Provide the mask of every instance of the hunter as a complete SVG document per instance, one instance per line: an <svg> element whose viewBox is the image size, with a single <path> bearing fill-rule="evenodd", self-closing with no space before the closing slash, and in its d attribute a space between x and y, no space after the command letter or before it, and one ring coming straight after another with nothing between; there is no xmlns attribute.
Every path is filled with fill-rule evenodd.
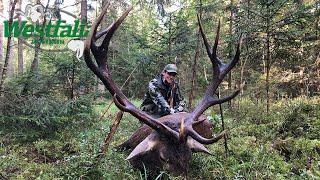
<svg viewBox="0 0 320 180"><path fill-rule="evenodd" d="M185 111L185 104L181 95L178 84L175 80L177 75L178 70L176 64L167 64L161 73L159 74L153 79L149 82L148 91L144 96L144 99L141 106L141 109L146 112L153 117L158 118L166 115L175 113Z"/></svg>

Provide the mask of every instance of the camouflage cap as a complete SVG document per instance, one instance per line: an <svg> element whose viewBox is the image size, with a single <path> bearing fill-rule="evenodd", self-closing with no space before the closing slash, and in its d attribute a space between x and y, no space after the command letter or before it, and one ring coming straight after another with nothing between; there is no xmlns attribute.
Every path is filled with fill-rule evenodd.
<svg viewBox="0 0 320 180"><path fill-rule="evenodd" d="M174 64L167 64L164 69L164 70L168 72L172 72L177 73L178 70L176 65Z"/></svg>

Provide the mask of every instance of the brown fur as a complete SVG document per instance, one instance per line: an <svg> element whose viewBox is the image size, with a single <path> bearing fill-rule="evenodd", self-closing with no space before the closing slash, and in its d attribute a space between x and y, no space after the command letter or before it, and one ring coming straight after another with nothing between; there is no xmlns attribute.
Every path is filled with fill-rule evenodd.
<svg viewBox="0 0 320 180"><path fill-rule="evenodd" d="M207 149L201 144L197 142L190 137L188 137L188 143L182 143L174 141L171 139L158 133L147 125L143 125L135 131L130 138L119 146L118 145L118 149L127 150L129 149L132 150L130 154L127 159L128 159L132 166L141 170L142 172L146 168L150 176L156 175L160 170L164 169L176 175L186 175L187 173L190 159L193 152L200 152L209 153ZM184 113L178 113L162 117L156 120L161 122L179 133L181 121L187 117L189 113L182 112ZM213 125L205 116L201 115L197 121L202 121L201 122L193 126L194 130L202 136L206 138L213 138L212 129Z"/></svg>

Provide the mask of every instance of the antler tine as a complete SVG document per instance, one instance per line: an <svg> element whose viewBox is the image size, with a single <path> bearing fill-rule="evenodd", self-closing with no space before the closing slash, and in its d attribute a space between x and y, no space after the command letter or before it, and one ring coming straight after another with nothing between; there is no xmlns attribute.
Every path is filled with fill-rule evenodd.
<svg viewBox="0 0 320 180"><path fill-rule="evenodd" d="M220 21L219 21L214 45L211 52L210 46L206 37L203 30L200 19L198 15L199 28L209 57L212 63L213 69L213 76L210 84L207 88L204 96L200 103L196 107L184 121L183 123L183 127L179 128L184 130L181 130L179 135L181 140L182 139L186 142L187 136L191 136L193 138L197 141L203 144L209 144L213 143L217 141L223 137L224 131L216 137L211 139L207 139L198 134L193 128L192 125L196 124L196 121L203 112L210 107L216 104L221 104L232 99L238 95L240 91L238 90L229 96L222 98L214 98L214 94L224 77L236 64L239 60L240 55L241 35L237 46L237 50L234 59L227 65L223 64L219 58L218 58L216 53L218 45L219 40L220 26Z"/></svg>
<svg viewBox="0 0 320 180"><path fill-rule="evenodd" d="M91 57L90 51L91 49L93 53L97 54L96 52L98 51L97 46L96 46L94 41L97 39L96 36L96 32L98 27L102 20L104 15L105 15L110 4L110 2L108 2L103 9L101 13L97 19L92 25L90 33L85 42L84 54L84 58L87 65L94 73L96 75L99 77L101 74L98 69L98 68L93 61ZM96 61L99 66L101 65L100 61L96 58Z"/></svg>
<svg viewBox="0 0 320 180"><path fill-rule="evenodd" d="M109 2L103 9L101 14L93 24L90 34L87 38L85 43L84 54L84 58L87 65L94 73L103 83L108 90L114 97L115 103L119 109L123 111L128 112L138 119L152 128L158 132L158 133L163 134L176 141L178 140L178 133L170 128L164 124L158 121L142 111L133 105L123 93L113 80L109 71L107 67L107 60L108 46L111 39L114 33L123 21L130 11L132 7L125 11L121 17L119 18L107 28L101 31L97 35L97 29L102 20L103 17L107 10ZM107 34L100 46L95 45L96 40L103 36L105 34ZM97 64L97 65L93 62L90 51L93 55Z"/></svg>
<svg viewBox="0 0 320 180"><path fill-rule="evenodd" d="M200 135L194 130L192 126L198 124L199 122L194 120L198 119L201 114L208 108L216 104L221 104L230 100L236 97L240 92L240 90L237 90L229 96L222 98L216 99L210 96L206 96L202 101L197 107L186 120L181 123L180 130L179 138L182 142L187 139L188 134L190 136L197 141L203 144L211 144L216 142L223 137L219 135L219 136L209 139L205 138Z"/></svg>
<svg viewBox="0 0 320 180"><path fill-rule="evenodd" d="M240 58L240 49L242 41L242 34L241 34L239 39L237 43L236 53L233 59L224 70L223 73L223 74L227 74L238 62Z"/></svg>
<svg viewBox="0 0 320 180"><path fill-rule="evenodd" d="M108 2L103 9L101 13L97 19L94 23L91 28L91 33L89 37L88 38L92 40L90 41L93 41L100 38L103 34L100 33L100 37L97 37L96 35L98 26L99 26L104 16L105 15L110 4L110 2Z"/></svg>
<svg viewBox="0 0 320 180"><path fill-rule="evenodd" d="M194 129L190 128L189 130L188 128L188 133L191 137L197 141L202 144L211 144L216 142L222 138L226 133L226 131L224 131L220 133L215 137L208 139L203 137L197 133Z"/></svg>
<svg viewBox="0 0 320 180"><path fill-rule="evenodd" d="M204 32L201 21L199 15L197 15L199 28L200 28L200 32L204 42L206 49L208 55L210 60L211 60L213 67L215 70L219 70L218 69L221 64L221 62L218 58L216 52L218 44L219 39L220 25L220 20L218 26L216 36L215 43L211 52L211 48L209 43Z"/></svg>
<svg viewBox="0 0 320 180"><path fill-rule="evenodd" d="M217 58L217 48L220 36L220 18L218 24L218 25L216 33L215 41L212 51L214 57ZM220 63L222 62L220 61L219 61Z"/></svg>
<svg viewBox="0 0 320 180"><path fill-rule="evenodd" d="M171 138L175 141L178 140L179 136L179 133L175 131L163 124L152 118L148 115L144 113L139 110L133 105L131 103L125 106L120 103L118 99L119 98L116 93L114 96L114 101L116 105L119 109L123 111L128 112L141 121L155 130L160 134L164 134L168 136L167 137Z"/></svg>
<svg viewBox="0 0 320 180"><path fill-rule="evenodd" d="M131 5L123 14L122 16L118 18L118 20L112 23L106 30L100 33L103 34L105 32L107 33L106 36L103 41L101 45L101 47L105 48L106 49L108 48L110 41L114 33L126 17L130 11L131 11L133 7Z"/></svg>
<svg viewBox="0 0 320 180"><path fill-rule="evenodd" d="M202 36L207 52L208 55L211 60L212 55L211 48L206 37L206 35L205 35L203 30L201 21L199 15L197 14L198 23L200 30L200 32Z"/></svg>
<svg viewBox="0 0 320 180"><path fill-rule="evenodd" d="M196 126L196 125L200 124L206 120L207 119L201 119L203 120L198 120L193 122L192 125L192 126Z"/></svg>
<svg viewBox="0 0 320 180"><path fill-rule="evenodd" d="M106 60L107 62L107 57L108 47L110 43L110 41L114 33L118 28L123 21L127 16L132 9L132 6L130 6L122 15L121 17L120 17L108 27L103 30L102 30L99 32L98 33L94 32L93 37L95 40L98 39L104 35L106 35L103 40L101 44L97 49L96 46L91 47L93 48L92 51L95 56L97 56L102 57L97 59L96 60L99 67L100 68L104 69L108 68L107 65ZM95 28L94 30L95 32L97 28L100 23L109 5L109 3L108 3L101 14L100 15L97 20L97 22L94 27Z"/></svg>
<svg viewBox="0 0 320 180"><path fill-rule="evenodd" d="M221 104L230 100L236 97L240 92L240 90L238 90L236 91L230 95L226 97L217 99L215 98L209 98L209 100L207 102L206 106L210 107L216 104Z"/></svg>

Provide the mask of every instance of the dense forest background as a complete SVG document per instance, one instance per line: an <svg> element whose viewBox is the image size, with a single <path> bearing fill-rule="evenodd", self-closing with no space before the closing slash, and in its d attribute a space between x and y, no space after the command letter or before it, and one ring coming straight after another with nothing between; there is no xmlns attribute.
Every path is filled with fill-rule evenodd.
<svg viewBox="0 0 320 180"><path fill-rule="evenodd" d="M196 106L212 76L212 69L199 32L197 21L197 14L199 15L208 39L213 42L219 19L221 23L220 41L217 55L227 62L233 58L237 41L242 33L241 60L219 87L223 97L238 88L242 91L237 98L223 105L226 127L230 132L228 137L229 153L226 157L222 142L210 146L213 156L197 154L192 161L190 178L211 179L302 179L320 179L320 97L320 49L319 28L320 2L316 0L179 0L120 0L112 1L103 23L106 27L110 23L132 4L134 8L113 37L109 52L109 65L114 79L119 86L123 85L123 92L138 105L147 89L147 83L169 63L176 63L179 69L178 81L189 108ZM97 163L95 156L99 152L116 110L113 105L106 114L106 109L111 100L109 94L85 64L83 59L78 60L74 52L67 49L60 52L54 52L63 45L34 44L31 48L23 38L5 38L2 34L0 43L0 179L21 178L97 178L116 179L135 179L145 177L140 172L134 169L124 160L127 154L115 151L113 147L126 139L141 124L129 114L125 115L111 145L103 158ZM89 24L93 22L107 1L76 0L69 6L62 0L56 0L49 3L59 18L66 7L74 7L71 13ZM15 12L24 9L25 4L42 3L45 7L49 2L38 0L18 0L7 2L0 0L0 14L2 14L0 34L4 33L3 20L20 20L24 17ZM206 112L217 124L214 132L219 132L221 116L218 108L214 107ZM164 172L160 176L175 178Z"/></svg>

